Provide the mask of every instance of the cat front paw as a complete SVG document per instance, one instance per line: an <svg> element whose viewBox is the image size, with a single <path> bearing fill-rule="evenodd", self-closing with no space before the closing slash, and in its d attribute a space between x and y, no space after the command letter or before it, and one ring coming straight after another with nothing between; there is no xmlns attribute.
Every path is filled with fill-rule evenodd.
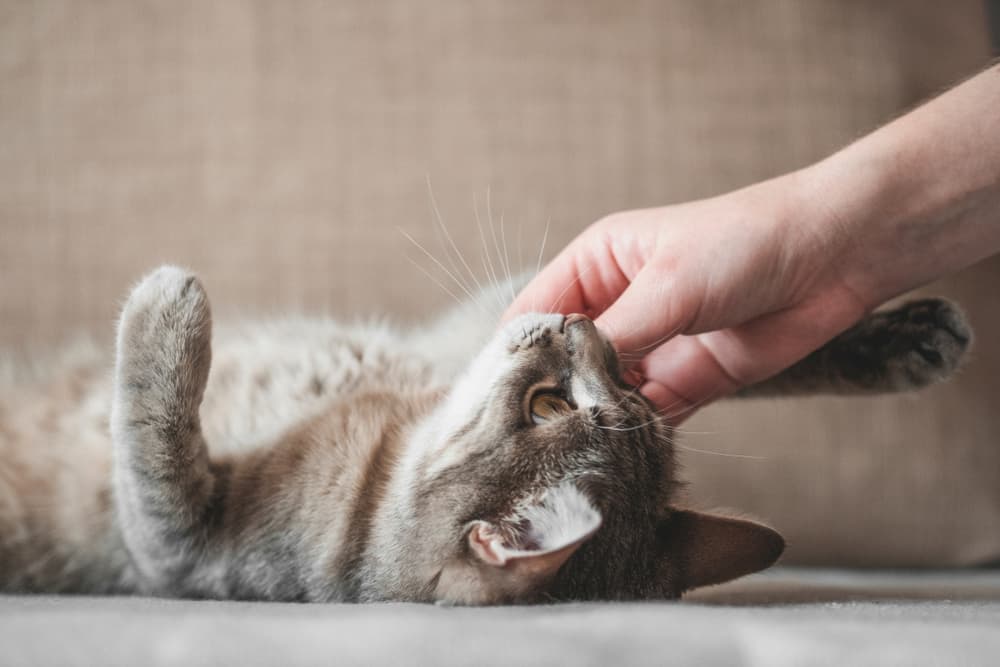
<svg viewBox="0 0 1000 667"><path fill-rule="evenodd" d="M890 388L897 390L917 389L950 377L958 368L972 341L972 331L958 305L943 299L929 298L905 303L894 309L877 313L870 317L861 331L861 343L866 352L883 361L883 376L880 381Z"/></svg>
<svg viewBox="0 0 1000 667"><path fill-rule="evenodd" d="M175 266L162 266L144 277L131 293L123 309L119 324L118 341L118 369L126 374L125 380L141 386L173 386L180 383L196 387L203 386L206 381L210 359L211 315L207 295L200 282L192 272Z"/></svg>
<svg viewBox="0 0 1000 667"><path fill-rule="evenodd" d="M508 338L508 351L526 350L537 345L548 345L551 341L554 333L561 333L565 316L557 314L544 314L530 313L521 316L510 322L507 326L506 331Z"/></svg>

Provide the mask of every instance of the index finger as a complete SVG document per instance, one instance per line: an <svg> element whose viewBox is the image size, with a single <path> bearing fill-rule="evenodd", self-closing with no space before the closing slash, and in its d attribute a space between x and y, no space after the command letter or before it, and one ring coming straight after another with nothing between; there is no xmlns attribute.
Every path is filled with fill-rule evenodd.
<svg viewBox="0 0 1000 667"><path fill-rule="evenodd" d="M518 315L530 312L578 312L582 310L584 301L580 286L580 279L575 264L564 254L559 256L534 277L529 283L517 296L502 316L501 322L505 322Z"/></svg>
<svg viewBox="0 0 1000 667"><path fill-rule="evenodd" d="M578 238L539 273L519 294L501 318L502 323L520 314L531 312L581 313L597 318L628 286L629 281L619 268L609 248L599 243L596 247L591 243L582 241Z"/></svg>

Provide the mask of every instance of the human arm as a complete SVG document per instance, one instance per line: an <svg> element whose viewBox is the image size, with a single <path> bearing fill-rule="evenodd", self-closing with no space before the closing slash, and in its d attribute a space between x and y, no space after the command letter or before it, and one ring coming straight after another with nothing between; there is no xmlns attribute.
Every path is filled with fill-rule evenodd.
<svg viewBox="0 0 1000 667"><path fill-rule="evenodd" d="M677 421L703 403L773 375L819 347L887 299L982 259L1000 248L1000 66L993 66L935 99L812 166L719 197L671 206L612 214L591 226L565 249L520 294L505 316L536 309L587 313L610 336L626 362L641 375L643 392Z"/></svg>

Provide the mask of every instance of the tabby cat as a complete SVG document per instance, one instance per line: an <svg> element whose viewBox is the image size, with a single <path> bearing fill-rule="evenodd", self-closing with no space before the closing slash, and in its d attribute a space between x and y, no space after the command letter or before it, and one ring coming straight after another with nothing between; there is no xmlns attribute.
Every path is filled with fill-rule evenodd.
<svg viewBox="0 0 1000 667"><path fill-rule="evenodd" d="M679 509L672 429L641 395L623 382L616 353L590 320L581 315L532 314L520 317L498 331L469 303L425 328L402 332L383 325L343 326L327 320L293 320L222 329L213 337L208 298L199 281L186 270L163 266L135 286L121 314L112 376L100 354L75 355L36 380L9 380L0 391L0 592L136 593L162 596L307 601L401 600L466 604L488 604L578 599L662 599L769 567L785 546L778 532L750 521ZM950 375L971 339L960 311L943 300L922 300L871 316L798 364L747 393L875 392L914 389Z"/></svg>

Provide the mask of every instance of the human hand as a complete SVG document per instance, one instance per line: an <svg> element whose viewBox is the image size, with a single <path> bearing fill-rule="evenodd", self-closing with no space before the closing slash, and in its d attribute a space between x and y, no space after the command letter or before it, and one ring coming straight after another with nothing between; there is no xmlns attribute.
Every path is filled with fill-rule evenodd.
<svg viewBox="0 0 1000 667"><path fill-rule="evenodd" d="M613 214L591 226L554 259L515 300L504 319L525 311L581 312L594 318L618 349L633 381L674 422L709 400L770 377L824 344L870 309L899 294L1000 251L1000 113L1000 65L994 65L937 98L808 168L719 197L673 206Z"/></svg>
<svg viewBox="0 0 1000 667"><path fill-rule="evenodd" d="M530 311L579 312L592 317L618 350L629 379L675 424L704 403L780 372L851 325L873 305L846 285L843 273L854 242L850 231L814 214L808 219L801 215L799 175L793 174L719 197L672 206L612 214L591 226L569 245L520 293L503 318Z"/></svg>

